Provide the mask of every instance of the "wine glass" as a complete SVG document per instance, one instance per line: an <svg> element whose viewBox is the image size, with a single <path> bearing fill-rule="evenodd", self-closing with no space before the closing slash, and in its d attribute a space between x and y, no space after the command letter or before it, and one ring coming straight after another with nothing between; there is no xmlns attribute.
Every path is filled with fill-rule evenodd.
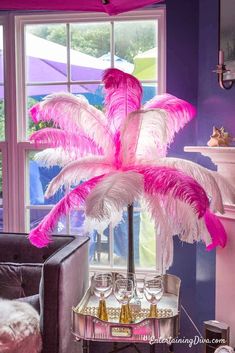
<svg viewBox="0 0 235 353"><path fill-rule="evenodd" d="M115 281L114 288L114 294L117 300L122 304L120 313L119 322L122 323L131 323L132 321L132 317L129 305L129 301L130 301L134 294L134 287L133 282L131 279L125 278L120 278Z"/></svg>
<svg viewBox="0 0 235 353"><path fill-rule="evenodd" d="M99 299L98 316L101 320L108 321L108 314L107 312L105 298L106 298L111 294L112 290L112 275L108 273L98 273L96 274L95 274L93 279L94 291L95 294Z"/></svg>
<svg viewBox="0 0 235 353"><path fill-rule="evenodd" d="M162 297L164 293L164 289L163 280L162 276L160 276L146 275L145 279L144 288L144 293L146 298L150 303L150 310L149 317L157 317L157 304L160 300Z"/></svg>

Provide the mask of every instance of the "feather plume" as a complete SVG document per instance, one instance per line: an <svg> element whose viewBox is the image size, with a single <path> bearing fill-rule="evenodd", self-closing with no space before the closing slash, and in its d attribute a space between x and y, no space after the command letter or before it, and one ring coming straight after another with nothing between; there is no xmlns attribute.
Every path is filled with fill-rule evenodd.
<svg viewBox="0 0 235 353"><path fill-rule="evenodd" d="M83 204L87 196L92 189L105 175L102 175L97 177L93 178L88 181L77 187L59 201L47 215L40 223L37 227L32 230L29 235L29 239L32 244L40 248L48 245L48 243L52 241L51 233L52 233L57 223L61 216L66 215L70 211L79 206Z"/></svg>
<svg viewBox="0 0 235 353"><path fill-rule="evenodd" d="M163 253L162 258L163 256L163 261L162 259L163 264L162 264L164 269L167 270L171 267L173 263L174 249L173 239L172 237L168 237L165 242L161 241L162 245Z"/></svg>
<svg viewBox="0 0 235 353"><path fill-rule="evenodd" d="M129 204L133 203L135 199L139 197L143 189L143 179L141 175L137 173L130 171L120 172L113 173L109 175L98 184L93 190L88 197L86 201L86 216L99 220L110 219L113 212L118 212L120 211Z"/></svg>
<svg viewBox="0 0 235 353"><path fill-rule="evenodd" d="M81 134L84 134L91 138L98 146L102 147L107 154L111 152L114 146L110 129L108 128L106 119L103 113L88 103L88 101L82 96L78 96L68 93L56 93L48 96L40 103L30 109L30 113L32 117L33 121L37 122L41 120L44 121L48 121L52 120L56 126L68 132Z"/></svg>
<svg viewBox="0 0 235 353"><path fill-rule="evenodd" d="M207 245L211 242L211 237L207 231L205 227L203 218L198 219L198 218L193 209L188 204L176 199L171 199L165 196L159 198L151 196L152 197L148 197L148 209L152 217L155 222L156 226L160 231L164 239L177 235L183 241L190 243L201 240L205 241Z"/></svg>
<svg viewBox="0 0 235 353"><path fill-rule="evenodd" d="M189 103L172 95L168 94L165 94L156 96L151 100L146 103L143 107L144 110L155 109L164 109L167 113L167 123L168 129L170 133L168 133L168 139L166 142L166 147L168 147L173 141L175 133L176 133L181 129L195 116L196 112L195 108Z"/></svg>
<svg viewBox="0 0 235 353"><path fill-rule="evenodd" d="M207 246L207 250L211 250L215 248L215 247L219 245L223 248L226 246L227 240L227 235L223 226L221 222L217 216L210 212L210 210L207 210L204 216L205 223L208 230L212 238L212 242L211 244Z"/></svg>
<svg viewBox="0 0 235 353"><path fill-rule="evenodd" d="M61 147L65 151L76 151L78 157L85 156L83 155L89 154L98 155L102 154L102 149L97 146L93 140L86 136L77 133L73 133L65 131L60 129L52 128L44 128L33 133L30 137L30 142L35 143L37 146L41 144L47 144L51 147Z"/></svg>
<svg viewBox="0 0 235 353"><path fill-rule="evenodd" d="M235 204L235 187L228 182L224 177L217 172L213 171L211 171L211 173L215 179L221 192L224 204Z"/></svg>
<svg viewBox="0 0 235 353"><path fill-rule="evenodd" d="M69 151L65 151L61 148L48 148L44 150L36 153L34 157L34 159L41 167L45 167L49 168L55 166L63 167L69 163L74 160L77 160L77 151L72 150L68 152Z"/></svg>
<svg viewBox="0 0 235 353"><path fill-rule="evenodd" d="M195 163L190 161L177 158L172 158L168 157L160 159L156 162L152 162L154 165L172 167L182 171L187 175L193 178L205 189L207 194L211 197L211 208L214 212L219 211L220 213L224 213L224 209L223 204L221 193L217 183L211 171Z"/></svg>
<svg viewBox="0 0 235 353"><path fill-rule="evenodd" d="M79 160L74 161L66 165L60 172L57 176L53 178L49 184L45 194L45 198L49 198L55 194L58 189L64 185L66 186L77 185L81 180L88 179L92 176L97 176L104 173L112 171L114 169L112 164L108 163L104 157L96 156L98 157L85 157Z"/></svg>
<svg viewBox="0 0 235 353"><path fill-rule="evenodd" d="M170 132L167 125L167 118L166 120L167 113L162 110L159 109L155 110L144 111L142 110L134 112L128 115L121 128L121 158L124 165L135 164L138 158L149 158L149 156L157 158L165 155L166 151L166 146L165 141L167 141Z"/></svg>
<svg viewBox="0 0 235 353"><path fill-rule="evenodd" d="M203 188L192 178L184 174L184 173L173 168L165 167L141 166L137 166L129 169L136 171L140 173L144 176L144 188L146 193L150 195L159 195L166 196L171 199L178 199L188 204L192 207L199 218L203 216L206 210L209 206L209 201L205 192Z"/></svg>
<svg viewBox="0 0 235 353"><path fill-rule="evenodd" d="M109 69L105 71L103 78L103 82L105 87L105 101L106 115L110 123L110 126L113 132L116 132L119 128L122 122L130 112L134 111L140 108L142 95L142 90L140 82L133 76L129 74L123 72L117 69Z"/></svg>

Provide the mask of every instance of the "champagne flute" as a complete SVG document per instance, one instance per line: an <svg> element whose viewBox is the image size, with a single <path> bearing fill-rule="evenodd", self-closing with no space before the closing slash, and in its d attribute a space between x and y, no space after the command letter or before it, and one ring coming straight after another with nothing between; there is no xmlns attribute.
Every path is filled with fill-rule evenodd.
<svg viewBox="0 0 235 353"><path fill-rule="evenodd" d="M115 280L114 290L114 294L117 300L122 304L120 313L119 322L122 323L131 323L132 321L132 317L129 305L129 301L130 301L134 294L134 288L133 281L129 279L125 278L121 279L122 278Z"/></svg>
<svg viewBox="0 0 235 353"><path fill-rule="evenodd" d="M111 294L112 290L112 275L108 273L96 273L93 279L94 289L94 291L95 295L99 298L98 317L100 319L106 321L108 321L108 311L107 313L105 298L106 298Z"/></svg>
<svg viewBox="0 0 235 353"><path fill-rule="evenodd" d="M156 317L158 316L157 311L157 304L160 300L162 297L164 293L164 289L163 280L162 276L160 276L146 275L145 279L144 288L144 293L146 298L150 303L150 310L149 317Z"/></svg>

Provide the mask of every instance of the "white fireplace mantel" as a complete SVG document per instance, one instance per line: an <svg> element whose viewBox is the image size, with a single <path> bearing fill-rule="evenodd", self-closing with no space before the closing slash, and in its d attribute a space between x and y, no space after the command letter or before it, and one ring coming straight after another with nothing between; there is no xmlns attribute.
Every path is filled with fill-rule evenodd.
<svg viewBox="0 0 235 353"><path fill-rule="evenodd" d="M186 146L184 149L185 152L196 152L200 153L204 156L209 157L213 163L217 166L217 171L227 179L230 183L234 185L235 183L235 147L217 147L197 146Z"/></svg>
<svg viewBox="0 0 235 353"><path fill-rule="evenodd" d="M230 344L235 347L235 319L234 310L230 309L234 307L235 289L235 281L232 280L235 270L235 205L225 205L225 213L222 215L218 214L218 215L224 226L228 236L228 241L227 246L223 249L218 247L216 251L216 320L228 323L230 327ZM216 166L218 173L225 177L227 181L234 186L235 184L235 147L218 147L196 146L186 146L184 149L185 152L196 152L200 153L204 156L209 157Z"/></svg>

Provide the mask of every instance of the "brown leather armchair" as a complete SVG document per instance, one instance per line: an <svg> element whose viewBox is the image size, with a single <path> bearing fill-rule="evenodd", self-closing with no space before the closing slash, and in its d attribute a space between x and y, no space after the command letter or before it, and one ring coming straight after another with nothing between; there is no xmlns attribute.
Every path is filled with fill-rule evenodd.
<svg viewBox="0 0 235 353"><path fill-rule="evenodd" d="M29 242L26 234L0 233L0 297L8 299L16 299L21 298L35 306L40 311L40 323L43 340L43 353L74 353L80 352L80 347L79 343L75 342L71 334L71 308L79 302L83 295L88 285L88 237L60 236L54 236L53 241L48 247L40 249L33 247Z"/></svg>

